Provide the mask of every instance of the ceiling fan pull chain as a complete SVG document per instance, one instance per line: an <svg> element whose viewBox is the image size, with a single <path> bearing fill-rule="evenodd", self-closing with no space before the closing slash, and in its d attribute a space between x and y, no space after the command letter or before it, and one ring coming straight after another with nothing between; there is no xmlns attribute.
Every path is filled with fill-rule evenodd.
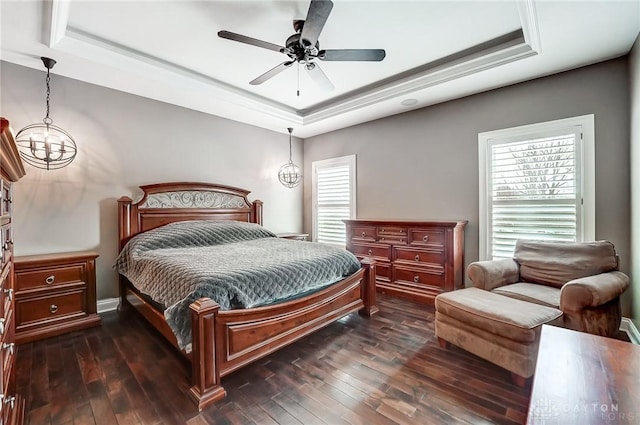
<svg viewBox="0 0 640 425"><path fill-rule="evenodd" d="M297 63L297 95L299 98L300 94L300 65L298 61Z"/></svg>

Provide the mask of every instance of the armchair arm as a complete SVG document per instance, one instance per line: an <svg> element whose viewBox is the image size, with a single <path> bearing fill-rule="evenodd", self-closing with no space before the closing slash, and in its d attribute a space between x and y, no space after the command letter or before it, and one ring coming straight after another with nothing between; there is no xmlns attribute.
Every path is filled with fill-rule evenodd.
<svg viewBox="0 0 640 425"><path fill-rule="evenodd" d="M568 282L562 287L560 295L560 310L565 311L578 311L587 308L600 306L614 299L619 296L629 287L630 281L627 275L619 271L613 271L572 280Z"/></svg>
<svg viewBox="0 0 640 425"><path fill-rule="evenodd" d="M519 281L519 265L514 259L502 259L500 260L480 261L471 263L467 268L467 274L475 287L486 290L491 290L498 287L517 282Z"/></svg>

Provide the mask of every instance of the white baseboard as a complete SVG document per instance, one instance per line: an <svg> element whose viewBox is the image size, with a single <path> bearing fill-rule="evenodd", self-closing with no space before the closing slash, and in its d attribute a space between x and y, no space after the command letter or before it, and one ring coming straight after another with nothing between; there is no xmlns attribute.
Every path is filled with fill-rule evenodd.
<svg viewBox="0 0 640 425"><path fill-rule="evenodd" d="M626 333L633 344L640 345L640 332L633 322L630 318L623 317L620 326L620 330Z"/></svg>
<svg viewBox="0 0 640 425"><path fill-rule="evenodd" d="M116 310L119 304L120 300L118 297L114 297L116 298L112 298L102 299L97 301L97 310L98 314Z"/></svg>

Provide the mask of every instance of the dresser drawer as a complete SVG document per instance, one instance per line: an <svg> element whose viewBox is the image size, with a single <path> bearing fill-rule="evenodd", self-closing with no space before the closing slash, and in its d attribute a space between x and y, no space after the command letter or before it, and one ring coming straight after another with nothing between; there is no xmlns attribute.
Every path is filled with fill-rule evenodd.
<svg viewBox="0 0 640 425"><path fill-rule="evenodd" d="M62 293L52 294L48 294L44 296L21 299L16 299L16 328L18 331L30 325L39 324L46 321L47 322L63 320L67 318L74 318L79 315L86 315L86 297L84 288L73 291L66 291Z"/></svg>
<svg viewBox="0 0 640 425"><path fill-rule="evenodd" d="M12 321L14 320L12 311L10 311L5 323L5 334L3 334L2 342L0 345L0 357L3 367L2 386L5 390L11 378L11 374L14 370L13 366L15 362L15 354L16 352L14 327Z"/></svg>
<svg viewBox="0 0 640 425"><path fill-rule="evenodd" d="M376 259L384 260L389 261L390 259L391 248L389 245L379 244L368 244L352 243L352 251L356 256L365 257L372 257Z"/></svg>
<svg viewBox="0 0 640 425"><path fill-rule="evenodd" d="M378 228L378 236L394 235L398 236L402 236L406 237L407 235L407 230L405 227L387 226L381 226L379 227Z"/></svg>
<svg viewBox="0 0 640 425"><path fill-rule="evenodd" d="M405 234L404 236L396 234L379 234L378 241L378 242L383 243L385 243L397 245L403 245L407 243L407 237Z"/></svg>
<svg viewBox="0 0 640 425"><path fill-rule="evenodd" d="M2 270L0 277L0 317L4 317L5 313L11 306L11 300L13 297L13 290L11 287L11 272L12 268L10 264Z"/></svg>
<svg viewBox="0 0 640 425"><path fill-rule="evenodd" d="M443 247L445 238L444 235L444 231L441 229L428 229L414 228L409 230L409 243L413 245L419 245L434 246Z"/></svg>
<svg viewBox="0 0 640 425"><path fill-rule="evenodd" d="M379 261L377 261L375 265L376 267L376 279L382 281L389 282L391 279L391 267L390 263L383 262Z"/></svg>
<svg viewBox="0 0 640 425"><path fill-rule="evenodd" d="M0 226L0 255L1 259L0 263L3 266L11 260L12 254L12 244L13 244L11 228L11 223Z"/></svg>
<svg viewBox="0 0 640 425"><path fill-rule="evenodd" d="M19 265L16 270L16 290L20 291L30 289L59 286L74 282L84 281L86 273L84 264L70 264L51 267L44 269L27 269L21 270Z"/></svg>
<svg viewBox="0 0 640 425"><path fill-rule="evenodd" d="M362 226L353 226L351 232L351 237L354 239L360 239L376 241L376 227Z"/></svg>
<svg viewBox="0 0 640 425"><path fill-rule="evenodd" d="M413 267L397 265L394 268L394 280L399 283L420 286L424 285L440 287L444 287L445 283L445 273L443 268L439 267Z"/></svg>
<svg viewBox="0 0 640 425"><path fill-rule="evenodd" d="M1 186L0 191L1 195L0 204L0 215L4 216L5 215L10 215L12 202L11 196L12 198L11 189L12 185L11 182L3 178L2 177L0 185Z"/></svg>
<svg viewBox="0 0 640 425"><path fill-rule="evenodd" d="M435 250L418 249L409 247L395 247L395 257L397 261L408 263L421 264L435 264L440 265L444 263L444 252Z"/></svg>

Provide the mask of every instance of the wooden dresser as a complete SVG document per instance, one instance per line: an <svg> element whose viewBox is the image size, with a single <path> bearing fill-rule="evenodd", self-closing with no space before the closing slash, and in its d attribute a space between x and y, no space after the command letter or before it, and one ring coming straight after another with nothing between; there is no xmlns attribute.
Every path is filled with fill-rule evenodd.
<svg viewBox="0 0 640 425"><path fill-rule="evenodd" d="M1 424L22 424L24 416L24 400L15 391L15 380L16 350L15 346L14 261L13 251L14 245L12 226L13 211L12 196L13 184L21 178L25 173L8 120L0 117L0 224L1 228L0 235L1 258L0 291L0 362L2 369L0 376L0 386L2 390L2 396L0 400Z"/></svg>
<svg viewBox="0 0 640 425"><path fill-rule="evenodd" d="M378 292L386 293L427 303L433 304L435 296L443 292L463 288L464 248L464 231L467 221L370 220L358 219L356 220L345 220L347 237L347 249L360 258L371 257L376 260L376 283Z"/></svg>
<svg viewBox="0 0 640 425"><path fill-rule="evenodd" d="M101 324L101 319L97 313L95 261L99 254L90 251L15 257L16 293L16 343L23 343Z"/></svg>

